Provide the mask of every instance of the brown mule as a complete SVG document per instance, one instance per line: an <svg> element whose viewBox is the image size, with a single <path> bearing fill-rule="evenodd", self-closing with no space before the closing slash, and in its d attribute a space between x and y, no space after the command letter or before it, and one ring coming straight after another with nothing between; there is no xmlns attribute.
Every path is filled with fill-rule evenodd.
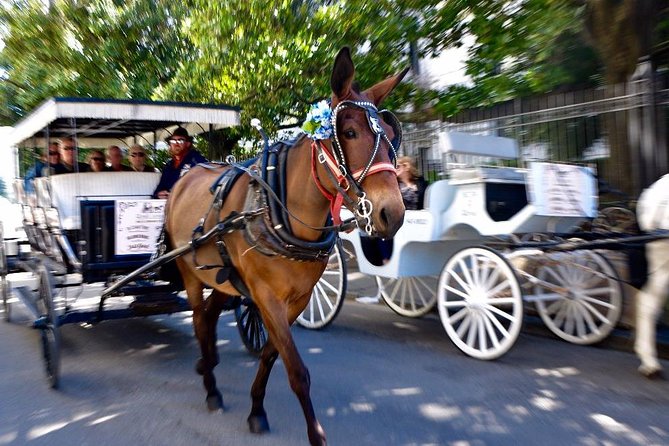
<svg viewBox="0 0 669 446"><path fill-rule="evenodd" d="M308 249L324 235L318 228L326 223L331 205L334 210L334 196L345 193L347 207L354 208L362 222L367 214L367 228L382 237L392 237L403 223L404 207L390 158L397 147L390 146L400 128L388 124L386 112L376 115L376 107L402 79L407 70L361 92L353 87L354 68L348 48L343 48L336 57L331 78L332 95L331 107L335 112L336 135L317 146L309 137L303 137L287 151L285 161L284 204L288 211L287 225L294 240L304 241ZM326 444L325 433L315 415L310 396L310 377L292 338L290 326L308 303L314 286L323 272L327 262L327 250L305 260L303 252L296 258L280 250L274 255L267 255L273 246L263 246L263 236L253 240L245 229L267 225L268 212L259 217L249 217L245 227L221 236L231 262L260 312L268 333L268 341L261 354L259 367L251 390L252 406L248 420L251 431L257 433L268 431L269 426L263 404L266 385L275 359L280 355L286 367L290 385L302 407L306 421L309 441L313 445ZM198 372L202 374L210 411L222 408L223 402L212 371L219 361L216 346L216 328L218 317L227 300L240 294L219 268L197 269L202 265L220 265L223 259L214 239L197 248L195 255L188 254L176 259L193 312L194 332L200 344L202 356L197 365ZM262 188L247 174L242 175L230 190L218 212L212 212L210 187L227 167L212 169L195 167L177 183L168 200L166 215L166 230L174 247L184 246L192 240L194 229L199 226L205 232L234 212L244 213ZM334 177L342 184L347 182L315 154L316 149L344 153L339 168L351 172L368 169L346 188L335 185ZM210 298L203 299L204 286L215 289ZM269 233L281 225L270 222ZM262 200L256 207L263 211ZM384 116L380 123L373 119ZM199 220L205 215L204 226ZM361 196L367 200L363 206Z"/></svg>

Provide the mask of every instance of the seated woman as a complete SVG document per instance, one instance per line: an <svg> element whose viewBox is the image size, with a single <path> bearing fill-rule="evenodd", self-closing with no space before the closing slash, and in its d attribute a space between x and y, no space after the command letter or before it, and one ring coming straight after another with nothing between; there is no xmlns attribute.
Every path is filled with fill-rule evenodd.
<svg viewBox="0 0 669 446"><path fill-rule="evenodd" d="M94 150L90 152L87 158L87 161L90 168L90 171L94 172L98 172L107 171L108 169L105 164L105 156L103 152L99 150Z"/></svg>

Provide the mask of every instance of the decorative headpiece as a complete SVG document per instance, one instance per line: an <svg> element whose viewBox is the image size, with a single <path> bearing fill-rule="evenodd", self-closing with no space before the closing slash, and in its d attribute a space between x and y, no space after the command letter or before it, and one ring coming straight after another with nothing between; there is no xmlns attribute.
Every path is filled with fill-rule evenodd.
<svg viewBox="0 0 669 446"><path fill-rule="evenodd" d="M332 112L329 101L323 100L312 105L302 126L302 130L311 138L315 140L324 140L332 138L334 134L333 126L331 120L332 116Z"/></svg>

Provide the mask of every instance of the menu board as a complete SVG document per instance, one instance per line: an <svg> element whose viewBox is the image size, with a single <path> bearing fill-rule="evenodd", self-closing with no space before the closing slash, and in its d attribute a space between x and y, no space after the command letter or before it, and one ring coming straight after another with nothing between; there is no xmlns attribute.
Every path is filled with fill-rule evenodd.
<svg viewBox="0 0 669 446"><path fill-rule="evenodd" d="M584 166L539 162L531 163L529 187L528 189L530 202L535 206L537 215L550 216L581 217L587 217L594 218L597 214L597 199L596 178L592 169Z"/></svg>
<svg viewBox="0 0 669 446"><path fill-rule="evenodd" d="M157 241L164 223L164 213L166 200L161 199L127 200L116 200L115 207L116 238L115 249L116 255L150 254L155 251Z"/></svg>

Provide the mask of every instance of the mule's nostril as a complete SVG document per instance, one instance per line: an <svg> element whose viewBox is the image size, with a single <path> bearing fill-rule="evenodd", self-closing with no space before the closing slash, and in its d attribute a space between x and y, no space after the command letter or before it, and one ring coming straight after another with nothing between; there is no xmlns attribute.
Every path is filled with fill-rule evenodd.
<svg viewBox="0 0 669 446"><path fill-rule="evenodd" d="M388 213L386 209L387 208L382 208L380 212L380 219L384 226L385 227L387 227L389 222Z"/></svg>

